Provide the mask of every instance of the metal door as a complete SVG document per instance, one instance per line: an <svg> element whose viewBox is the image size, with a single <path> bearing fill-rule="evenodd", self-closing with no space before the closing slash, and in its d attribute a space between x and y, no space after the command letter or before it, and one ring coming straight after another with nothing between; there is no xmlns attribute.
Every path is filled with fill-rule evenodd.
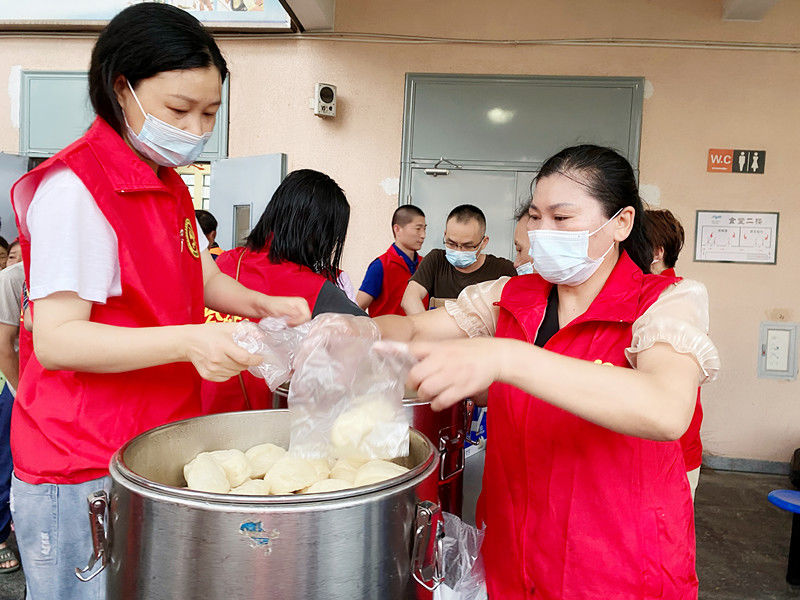
<svg viewBox="0 0 800 600"><path fill-rule="evenodd" d="M9 243L17 237L17 231L14 213L10 200L10 189L17 179L26 173L28 161L27 157L9 154L0 152L0 197L2 197L2 202L0 202L0 233Z"/></svg>
<svg viewBox="0 0 800 600"><path fill-rule="evenodd" d="M258 221L276 189L286 175L286 154L270 154L212 161L209 210L218 220L217 243L225 250L242 244L242 235L246 235Z"/></svg>
<svg viewBox="0 0 800 600"><path fill-rule="evenodd" d="M487 221L486 235L490 238L485 252L502 257L513 258L514 209L517 204L517 174L511 171L467 170L451 170L448 175L433 176L426 174L424 169L412 169L411 180L411 203L421 208L426 214L427 236L422 249L423 254L435 248L442 248L446 217L450 210L460 204L472 204L478 207L485 213Z"/></svg>

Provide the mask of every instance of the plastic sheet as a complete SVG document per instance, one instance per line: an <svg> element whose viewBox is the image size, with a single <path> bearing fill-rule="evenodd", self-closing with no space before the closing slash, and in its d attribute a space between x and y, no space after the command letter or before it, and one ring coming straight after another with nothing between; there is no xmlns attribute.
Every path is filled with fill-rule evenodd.
<svg viewBox="0 0 800 600"><path fill-rule="evenodd" d="M402 346L383 342L375 347L381 334L370 318L336 314L323 314L312 320L309 333L301 343L295 359L295 372L290 387L288 401L291 418L290 453L309 459L329 457L341 458L386 459L409 455L409 416L402 406L405 379L414 360Z"/></svg>
<svg viewBox="0 0 800 600"><path fill-rule="evenodd" d="M443 511L444 529L445 536L442 541L442 569L444 579L434 592L433 600L487 600L487 592L485 582L485 573L480 552L484 531L463 522L459 517Z"/></svg>
<svg viewBox="0 0 800 600"><path fill-rule="evenodd" d="M262 362L258 365L248 369L253 375L263 378L272 391L290 379L295 356L302 340L306 337L310 328L309 323L294 327L289 327L283 318L270 318L263 319L257 324L250 321L243 321L238 324L234 334L234 341L241 347L251 353L262 356Z"/></svg>

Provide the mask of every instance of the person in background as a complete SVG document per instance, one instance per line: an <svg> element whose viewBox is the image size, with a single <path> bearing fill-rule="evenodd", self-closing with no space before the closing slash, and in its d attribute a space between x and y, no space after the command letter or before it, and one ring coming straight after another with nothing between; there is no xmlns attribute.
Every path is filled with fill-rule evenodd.
<svg viewBox="0 0 800 600"><path fill-rule="evenodd" d="M361 308L367 310L371 317L387 314L405 315L401 302L410 277L413 276L423 257L419 253L426 236L426 224L424 212L418 207L411 205L402 205L394 211L391 222L394 242L386 252L371 262L368 267L356 298L357 302Z"/></svg>
<svg viewBox="0 0 800 600"><path fill-rule="evenodd" d="M350 208L344 193L335 181L321 172L305 169L292 172L279 185L259 220L247 238L245 246L224 252L216 261L219 269L251 289L267 294L277 291L305 298L314 316L328 312L365 316L365 312L352 302L336 284L349 221ZM202 387L203 412L223 412L271 407L271 395L264 380L246 372L223 383L205 382ZM236 319L236 315L213 315L221 320Z"/></svg>
<svg viewBox="0 0 800 600"><path fill-rule="evenodd" d="M0 270L5 268L6 266L8 256L9 244L1 235L0 238Z"/></svg>
<svg viewBox="0 0 800 600"><path fill-rule="evenodd" d="M684 229L672 212L666 209L652 209L647 211L647 234L652 244L654 253L651 268L652 273L673 277L677 276L674 267L684 244ZM699 481L703 449L700 433L703 416L703 411L701 401L701 392L698 388L694 413L688 429L680 439L685 464L693 500Z"/></svg>
<svg viewBox="0 0 800 600"><path fill-rule="evenodd" d="M698 384L714 378L720 367L719 355L708 335L708 294L699 282L649 274L653 253L643 222L645 216L632 166L623 156L609 148L584 145L564 149L544 162L538 175L529 214L529 229L535 273L470 286L444 308L407 317L385 316L375 319L384 340L405 341L418 361L410 371L409 382L435 410L442 410L489 387L488 444L477 524L487 526L482 548L489 598L508 600L545 599L686 600L697 599L693 507L679 440L691 420Z"/></svg>
<svg viewBox="0 0 800 600"><path fill-rule="evenodd" d="M530 201L522 204L518 209L515 215L516 223L514 233L515 256L514 265L518 275L524 275L533 273L533 265L532 258L530 254L530 243L528 235L528 226Z"/></svg>
<svg viewBox="0 0 800 600"><path fill-rule="evenodd" d="M11 266L22 262L22 252L20 244L19 239L15 239L9 246L7 259L6 266Z"/></svg>
<svg viewBox="0 0 800 600"><path fill-rule="evenodd" d="M86 583L76 579L75 566L85 564L93 546L87 520L87 494L110 487L109 460L124 442L151 428L201 414L200 378L222 381L262 361L234 342L235 324L202 324L204 306L253 318L286 317L293 325L305 322L311 316L305 299L270 297L247 289L218 270L196 223L191 195L174 167L193 163L212 134L228 69L213 36L188 12L167 4L149 2L129 6L116 15L98 36L91 54L87 93L97 117L85 134L18 180L10 191L16 214L30 299L36 304L33 321L35 348L22 374L12 413L11 444L14 461L11 510L29 597L33 600L101 600L106 598L105 571Z"/></svg>
<svg viewBox="0 0 800 600"><path fill-rule="evenodd" d="M218 223L215 217L209 211L196 209L195 214L198 223L203 233L208 241L208 250L214 260L223 252L215 240L217 232Z"/></svg>
<svg viewBox="0 0 800 600"><path fill-rule="evenodd" d="M484 213L476 206L465 204L453 209L447 217L444 235L445 250L437 249L431 251L421 262L408 283L400 305L407 315L417 314L425 311L426 307L423 301L426 296L438 299L456 298L466 286L517 274L514 264L507 259L483 253L489 239L486 235L486 221Z"/></svg>
<svg viewBox="0 0 800 600"><path fill-rule="evenodd" d="M0 272L0 371L15 393L19 383L19 368L18 341L20 325L21 306L25 279L24 265L18 261Z"/></svg>
<svg viewBox="0 0 800 600"><path fill-rule="evenodd" d="M25 276L24 268L21 262L17 261L0 272L0 373L4 380L0 389L0 574L19 570L20 562L7 543L11 527L11 516L9 502L9 495L13 468L10 444L10 428L13 403L19 381L19 346L21 305ZM18 253L20 243L15 242Z"/></svg>

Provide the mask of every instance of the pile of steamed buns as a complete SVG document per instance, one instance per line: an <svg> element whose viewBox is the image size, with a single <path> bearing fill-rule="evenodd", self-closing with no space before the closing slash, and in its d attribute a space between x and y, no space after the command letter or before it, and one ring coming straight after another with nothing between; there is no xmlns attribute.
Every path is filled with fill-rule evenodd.
<svg viewBox="0 0 800 600"><path fill-rule="evenodd" d="M189 489L205 492L256 496L318 493L331 492L375 484L400 475L409 470L404 467L386 460L363 460L356 458L323 459L309 460L290 455L285 449L270 443L264 443L250 448L246 452L236 449L202 452L184 466L184 476Z"/></svg>

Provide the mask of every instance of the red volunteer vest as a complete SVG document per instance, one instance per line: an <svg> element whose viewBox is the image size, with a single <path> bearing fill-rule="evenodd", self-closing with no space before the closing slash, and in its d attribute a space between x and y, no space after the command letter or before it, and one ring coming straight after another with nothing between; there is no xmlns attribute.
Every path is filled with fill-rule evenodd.
<svg viewBox="0 0 800 600"><path fill-rule="evenodd" d="M30 237L26 222L27 209L44 175L56 164L65 164L82 180L117 236L118 242L122 295L92 306L90 321L122 327L148 327L202 323L203 307L203 283L192 200L184 183L172 169L159 168L160 178L134 154L121 137L99 117L84 136L23 177L13 186L11 194L17 220L27 278L30 282ZM93 373L45 370L32 354L25 369L13 410L11 444L17 477L29 483L78 483L107 475L110 457L120 446L134 436L159 425L200 414L199 389L200 377L190 363L177 363L123 373Z"/></svg>
<svg viewBox="0 0 800 600"><path fill-rule="evenodd" d="M401 307L402 298L412 274L405 260L398 252L393 244L384 254L379 257L383 268L383 281L380 295L372 301L368 308L368 314L373 317L390 314L405 316L405 312ZM420 263L422 256L417 253L416 264ZM422 302L427 306L427 300Z"/></svg>
<svg viewBox="0 0 800 600"><path fill-rule="evenodd" d="M222 272L237 279L246 287L269 295L298 296L305 298L312 312L326 278L306 267L292 262L271 263L266 252L254 252L240 247L221 253L216 263ZM244 410L272 408L272 395L264 380L244 371L241 375L220 383L202 381L202 405L204 413L217 413ZM229 316L213 313L210 320L227 320Z"/></svg>
<svg viewBox="0 0 800 600"><path fill-rule="evenodd" d="M33 352L33 346L32 333L25 328L24 317L24 310L20 313L19 334L19 377L21 379L29 359ZM33 303L29 301L29 310L32 318L33 312Z"/></svg>
<svg viewBox="0 0 800 600"><path fill-rule="evenodd" d="M694 414L686 433L679 439L681 446L687 471L691 471L700 467L702 463L702 450L703 448L700 433L703 416L703 411L701 403L701 391L699 387ZM664 270L661 274L665 276L676 276L674 269L670 268Z"/></svg>
<svg viewBox="0 0 800 600"><path fill-rule="evenodd" d="M495 384L490 390L487 451L479 519L487 525L483 551L486 566L489 597L507 600L537 599L602 600L696 599L698 584L694 568L695 549L692 500L678 442L657 442L615 433L504 384ZM558 331L544 348L566 356L629 368L624 351L631 343L631 325L676 278L643 274L624 252L599 295L585 313ZM511 278L503 290L496 336L533 342L544 315L551 285L536 274Z"/></svg>

